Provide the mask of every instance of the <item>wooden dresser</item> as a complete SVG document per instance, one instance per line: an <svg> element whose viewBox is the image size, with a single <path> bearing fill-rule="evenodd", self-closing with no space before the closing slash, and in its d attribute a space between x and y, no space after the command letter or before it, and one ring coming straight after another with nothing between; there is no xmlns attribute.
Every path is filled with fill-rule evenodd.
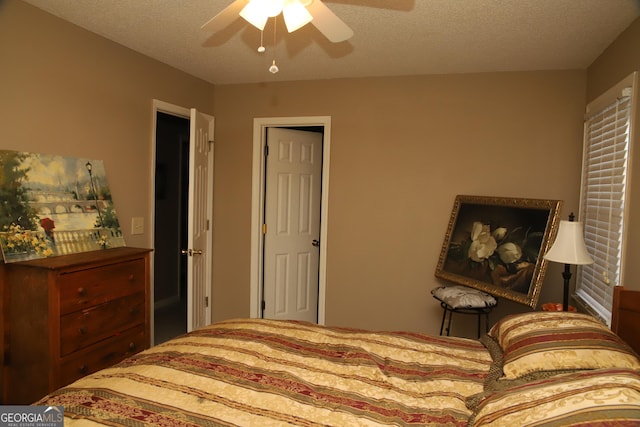
<svg viewBox="0 0 640 427"><path fill-rule="evenodd" d="M25 404L32 403L52 391L90 373L117 363L126 357L149 347L150 343L150 250L123 247L29 261L4 264L3 269L4 360L3 373L3 404Z"/></svg>

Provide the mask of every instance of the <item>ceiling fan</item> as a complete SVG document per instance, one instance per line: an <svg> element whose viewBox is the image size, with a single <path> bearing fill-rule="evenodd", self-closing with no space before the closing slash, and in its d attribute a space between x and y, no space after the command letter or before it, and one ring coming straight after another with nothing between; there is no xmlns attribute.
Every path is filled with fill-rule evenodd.
<svg viewBox="0 0 640 427"><path fill-rule="evenodd" d="M201 28L211 32L216 32L224 28L240 16L262 31L268 19L282 13L289 33L294 31L310 22L330 41L336 43L347 40L353 36L353 31L320 0L236 0L204 24Z"/></svg>

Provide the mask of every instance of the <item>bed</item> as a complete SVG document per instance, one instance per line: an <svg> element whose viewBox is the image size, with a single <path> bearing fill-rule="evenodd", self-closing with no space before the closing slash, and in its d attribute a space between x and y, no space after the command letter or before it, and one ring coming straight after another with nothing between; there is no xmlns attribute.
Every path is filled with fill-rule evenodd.
<svg viewBox="0 0 640 427"><path fill-rule="evenodd" d="M228 426L373 426L442 425L459 426L592 425L640 425L640 361L637 356L640 304L634 303L640 292L616 290L613 328L634 346L636 352L619 337L594 318L580 313L534 312L508 316L496 323L487 335L478 340L400 332L379 332L320 326L303 322L238 319L215 323L147 350L110 368L91 374L41 399L36 405L64 406L65 426L105 425Z"/></svg>

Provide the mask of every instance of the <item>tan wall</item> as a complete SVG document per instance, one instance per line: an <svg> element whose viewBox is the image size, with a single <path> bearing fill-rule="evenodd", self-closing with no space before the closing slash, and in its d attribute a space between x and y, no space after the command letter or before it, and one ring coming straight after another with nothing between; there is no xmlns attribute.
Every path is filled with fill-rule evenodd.
<svg viewBox="0 0 640 427"><path fill-rule="evenodd" d="M148 247L152 244L149 230L151 209L152 102L154 98L185 107L195 107L207 113L212 113L214 86L59 19L21 1L9 0L0 3L0 149L19 150L104 160L110 186L127 245ZM143 235L130 236L132 216L144 216L146 228Z"/></svg>
<svg viewBox="0 0 640 427"><path fill-rule="evenodd" d="M640 17L618 37L600 56L588 69L587 99L591 101L634 71L640 71ZM640 251L640 112L640 108L636 109L635 121L637 125L634 131L631 146L631 180L628 201L628 227L626 237L626 254L623 265L622 285L628 288L640 290L640 265L637 261L637 255ZM640 86L636 90L636 97L640 95Z"/></svg>
<svg viewBox="0 0 640 427"><path fill-rule="evenodd" d="M326 319L328 324L385 329L402 329L438 332L441 310L428 292L437 283L433 276L455 194L561 199L566 201L563 217L578 209L583 114L585 102L585 71L562 71L333 80L289 83L216 86L215 108L216 126L215 226L213 312L214 320L249 314L251 167L252 130L254 117L332 116L328 235ZM560 266L551 266L543 287L541 301L561 301L562 280ZM501 301L499 313L527 309L523 305Z"/></svg>
<svg viewBox="0 0 640 427"><path fill-rule="evenodd" d="M129 236L130 217L150 215L151 100L155 98L186 107L194 107L216 116L213 320L249 315L250 222L252 122L254 117L328 115L332 117L332 137L328 253L327 323L386 329L403 329L437 332L441 311L428 292L435 285L434 271L455 194L470 194L563 199L566 203L563 216L577 209L586 72L582 71L536 72L343 80L219 86L214 91L213 86L62 21L21 2L7 1L0 4L0 57L5 59L0 70L1 148L91 157L104 160L118 211L130 246L150 246L150 235ZM550 266L540 301L560 301L561 295L560 267ZM528 308L501 300L498 314Z"/></svg>
<svg viewBox="0 0 640 427"><path fill-rule="evenodd" d="M587 102L591 101L624 78L632 72L640 70L640 51L637 46L640 41L640 18L638 18L623 32L617 38L588 68L587 73Z"/></svg>

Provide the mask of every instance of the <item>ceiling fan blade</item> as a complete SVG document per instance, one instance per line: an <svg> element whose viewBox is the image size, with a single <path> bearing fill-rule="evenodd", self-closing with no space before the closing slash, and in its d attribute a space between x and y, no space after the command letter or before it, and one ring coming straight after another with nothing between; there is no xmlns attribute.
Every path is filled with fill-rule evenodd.
<svg viewBox="0 0 640 427"><path fill-rule="evenodd" d="M313 17L312 24L328 39L332 42L337 43L347 40L354 35L353 30L348 26L336 15L320 0L314 0L306 7Z"/></svg>
<svg viewBox="0 0 640 427"><path fill-rule="evenodd" d="M224 28L239 17L239 13L242 9L248 2L248 0L235 0L235 1L217 14L203 25L202 25L201 29L211 32L216 32Z"/></svg>

